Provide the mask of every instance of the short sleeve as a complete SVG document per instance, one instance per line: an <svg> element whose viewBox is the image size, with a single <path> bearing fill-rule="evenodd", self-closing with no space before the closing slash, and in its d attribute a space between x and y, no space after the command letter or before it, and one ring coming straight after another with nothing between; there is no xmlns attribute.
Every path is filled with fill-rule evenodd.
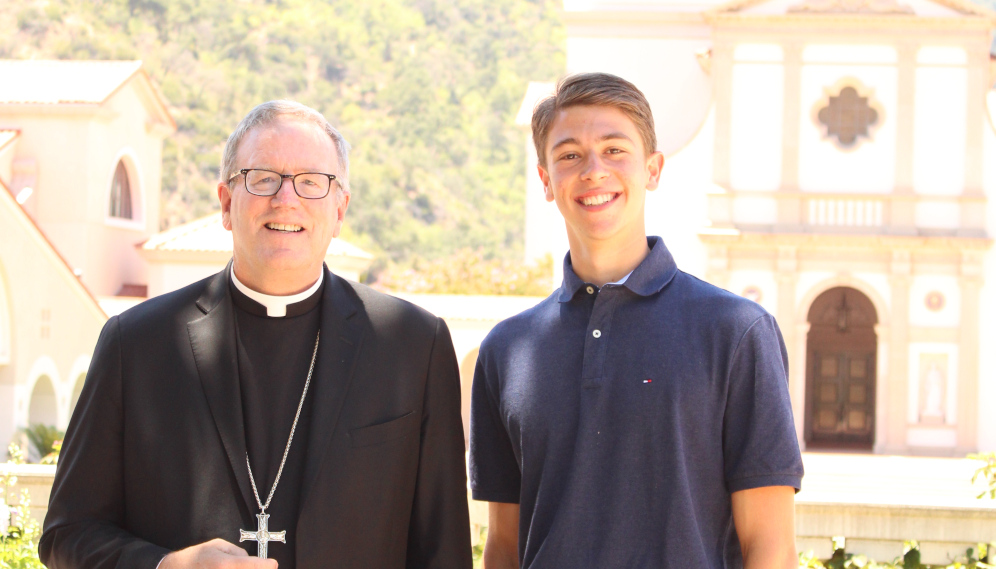
<svg viewBox="0 0 996 569"><path fill-rule="evenodd" d="M729 369L727 402L724 419L724 463L727 486L730 492L768 486L790 486L799 491L803 474L801 455L795 429L788 389L788 359L783 339L774 318L766 314L756 320L744 334L734 352Z"/></svg>
<svg viewBox="0 0 996 569"><path fill-rule="evenodd" d="M482 349L475 371L472 387L471 401L469 466L472 495L475 500L493 502L520 503L521 471L500 411L497 372L489 374L484 363L486 352Z"/></svg>

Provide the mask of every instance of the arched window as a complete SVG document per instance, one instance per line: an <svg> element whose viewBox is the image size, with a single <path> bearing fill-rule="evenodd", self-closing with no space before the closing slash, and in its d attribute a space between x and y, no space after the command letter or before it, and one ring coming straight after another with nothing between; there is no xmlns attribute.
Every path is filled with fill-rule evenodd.
<svg viewBox="0 0 996 569"><path fill-rule="evenodd" d="M46 375L42 375L37 381L32 391L29 405L28 418L28 425L40 424L55 427L58 421L56 394L51 379Z"/></svg>
<svg viewBox="0 0 996 569"><path fill-rule="evenodd" d="M112 184L110 199L110 209L109 213L111 217L129 219L133 219L132 195L128 172L123 161L119 161L117 165Z"/></svg>

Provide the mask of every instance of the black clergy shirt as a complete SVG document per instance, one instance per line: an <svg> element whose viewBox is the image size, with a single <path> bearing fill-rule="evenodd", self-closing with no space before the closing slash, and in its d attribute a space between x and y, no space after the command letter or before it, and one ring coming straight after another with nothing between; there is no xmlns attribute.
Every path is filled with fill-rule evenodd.
<svg viewBox="0 0 996 569"><path fill-rule="evenodd" d="M287 306L286 317L266 317L266 308L239 291L230 280L230 288L235 307L239 378L247 450L260 501L265 503L275 480L306 381L320 324L322 286L305 300ZM268 528L270 532L287 531L286 544L271 541L268 547L268 557L277 561L281 569L295 568L295 543L301 485L305 464L315 378L319 376L315 370L280 480L267 512L270 516ZM240 544L251 555L257 555L256 542L248 541ZM255 531L258 506L252 505L253 525L241 529Z"/></svg>

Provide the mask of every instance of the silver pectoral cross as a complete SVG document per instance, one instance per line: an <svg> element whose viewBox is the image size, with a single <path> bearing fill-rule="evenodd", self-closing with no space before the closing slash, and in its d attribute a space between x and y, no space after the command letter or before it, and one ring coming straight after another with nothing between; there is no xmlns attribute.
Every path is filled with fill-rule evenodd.
<svg viewBox="0 0 996 569"><path fill-rule="evenodd" d="M287 531L273 532L268 532L268 521L269 515L261 513L256 515L258 522L258 529L254 532L243 530L240 529L240 543L246 541L256 541L258 544L258 558L266 559L268 551L268 542L273 541L286 543L285 535Z"/></svg>

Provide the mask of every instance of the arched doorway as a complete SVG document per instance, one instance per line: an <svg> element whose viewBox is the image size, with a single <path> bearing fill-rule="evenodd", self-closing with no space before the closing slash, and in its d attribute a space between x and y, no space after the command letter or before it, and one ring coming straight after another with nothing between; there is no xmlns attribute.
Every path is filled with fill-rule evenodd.
<svg viewBox="0 0 996 569"><path fill-rule="evenodd" d="M874 327L877 322L877 314L871 301L859 291L846 287L836 287L826 291L813 302L808 317L810 328L807 340L805 439L807 448L870 450L874 442L876 367L877 338Z"/></svg>

